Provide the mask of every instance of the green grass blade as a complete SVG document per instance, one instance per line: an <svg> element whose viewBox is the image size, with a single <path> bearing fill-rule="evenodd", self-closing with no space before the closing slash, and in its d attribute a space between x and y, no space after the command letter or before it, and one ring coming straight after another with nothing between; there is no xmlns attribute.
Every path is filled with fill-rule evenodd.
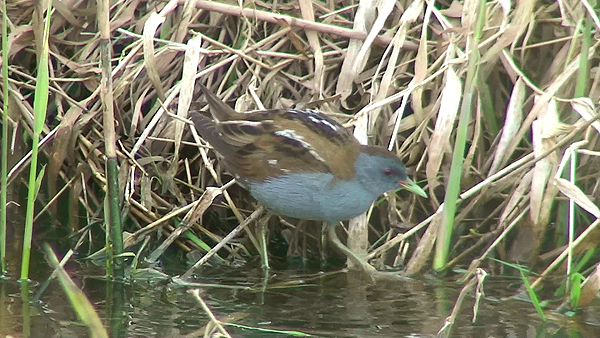
<svg viewBox="0 0 600 338"><path fill-rule="evenodd" d="M90 301L88 300L86 296L75 284L61 265L53 250L46 243L44 247L46 254L53 268L56 269L58 279L70 302L72 307L81 321L87 326L90 332L90 337L108 337L108 333L104 327L101 320Z"/></svg>
<svg viewBox="0 0 600 338"><path fill-rule="evenodd" d="M3 22L2 29L2 58L3 94L2 128L1 153L0 163L1 167L0 172L0 257L0 274L6 273L6 249L7 205L8 169L7 165L8 159L8 76L8 55L9 51L8 30L8 19L6 11L6 3L4 0L2 3Z"/></svg>
<svg viewBox="0 0 600 338"><path fill-rule="evenodd" d="M522 280L531 300L533 305L537 312L540 318L544 321L546 321L546 318L542 307L538 297L534 290L531 286L527 278L527 276L525 276L523 268L519 268L519 270Z"/></svg>
<svg viewBox="0 0 600 338"><path fill-rule="evenodd" d="M48 41L49 37L52 2L48 0L48 7L46 13L44 28L44 36L39 60L34 102L34 128L32 140L32 153L30 169L25 228L23 242L23 249L21 271L21 279L27 279L28 277L33 225L34 207L37 194L37 181L38 177L37 172L38 156L40 135L44 126L46 116L49 88L49 72L48 68L49 52Z"/></svg>
<svg viewBox="0 0 600 338"><path fill-rule="evenodd" d="M480 1L478 7L479 11L475 30L472 39L471 48L468 52L468 65L466 78L460 111L459 120L454 148L449 180L444 202L444 221L439 229L433 266L434 270L442 270L448 261L452 231L454 227L454 219L460 191L462 171L469 124L471 120L472 104L475 97L478 68L480 57L480 53L474 46L478 45L483 29L486 10L486 5L485 1Z"/></svg>

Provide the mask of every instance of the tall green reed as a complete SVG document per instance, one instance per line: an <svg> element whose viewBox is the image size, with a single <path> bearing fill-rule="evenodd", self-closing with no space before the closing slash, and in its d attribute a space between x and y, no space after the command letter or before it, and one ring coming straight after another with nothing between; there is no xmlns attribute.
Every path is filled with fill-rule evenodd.
<svg viewBox="0 0 600 338"><path fill-rule="evenodd" d="M471 118L472 104L476 97L476 86L478 75L478 68L480 57L477 47L481 38L485 22L486 4L485 0L478 3L478 12L468 54L468 64L465 83L460 111L459 121L454 148L449 180L444 202L444 220L438 231L436 249L434 259L433 268L441 271L448 261L452 231L454 226L454 219L460 191L462 170L464 159L464 155L467 139L467 131Z"/></svg>
<svg viewBox="0 0 600 338"><path fill-rule="evenodd" d="M49 72L48 68L49 52L48 43L49 37L52 2L48 0L44 25L44 32L42 46L38 60L38 67L34 101L34 125L32 139L32 153L30 167L25 228L23 242L23 248L21 270L21 280L27 280L29 276L29 263L31 251L31 245L33 230L33 219L35 202L43 174L43 168L38 174L38 159L40 135L44 126L46 116L49 90Z"/></svg>
<svg viewBox="0 0 600 338"><path fill-rule="evenodd" d="M7 209L8 165L7 167L8 157L8 70L8 52L9 48L8 33L8 19L6 11L6 3L4 0L2 3L3 22L2 29L2 65L3 87L3 98L2 125L1 155L0 162L1 167L0 172L0 270L0 274L6 273L6 247Z"/></svg>

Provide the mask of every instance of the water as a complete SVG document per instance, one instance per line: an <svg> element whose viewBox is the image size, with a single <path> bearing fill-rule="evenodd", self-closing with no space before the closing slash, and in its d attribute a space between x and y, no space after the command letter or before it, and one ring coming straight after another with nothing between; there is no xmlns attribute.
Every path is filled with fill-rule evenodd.
<svg viewBox="0 0 600 338"><path fill-rule="evenodd" d="M200 289L202 298L216 317L222 321L257 328L303 332L318 337L434 337L452 310L462 285L437 279L409 279L392 276L371 286L360 278L345 272L317 273L300 273L292 271L274 271L266 287L262 284L262 271L252 268L206 268L200 271L191 284L181 283L165 275L146 278L141 274L138 280L124 285L122 298L115 293L107 295L107 284L97 273L102 270L92 268L87 264L71 263L67 269L92 302L107 328L111 320L120 324L109 329L112 336L135 337L157 336L161 337L202 336L209 319L196 300L188 291L194 288ZM551 320L545 324L540 320L531 304L525 301L503 298L519 293L510 281L489 278L485 285L486 296L479 308L477 322L472 323L474 298L471 293L464 301L451 332L451 337L600 337L598 305L590 307L573 319L549 312ZM3 305L0 309L0 333L19 336L46 337L50 336L71 337L88 336L88 331L79 322L58 282L52 282L42 295L40 302L27 306L21 300L19 284L13 280L5 280L0 283ZM230 326L224 326L233 337L284 337L288 335ZM34 267L36 279L50 273L41 260L40 267ZM41 286L33 283L30 298ZM117 297L123 301L116 309Z"/></svg>

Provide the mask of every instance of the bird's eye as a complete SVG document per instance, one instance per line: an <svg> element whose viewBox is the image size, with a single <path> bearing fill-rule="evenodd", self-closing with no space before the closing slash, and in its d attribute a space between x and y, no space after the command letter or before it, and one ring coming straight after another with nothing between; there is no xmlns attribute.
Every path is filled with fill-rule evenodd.
<svg viewBox="0 0 600 338"><path fill-rule="evenodd" d="M383 174L388 177L392 176L393 174L393 170L389 168L385 168L383 171Z"/></svg>

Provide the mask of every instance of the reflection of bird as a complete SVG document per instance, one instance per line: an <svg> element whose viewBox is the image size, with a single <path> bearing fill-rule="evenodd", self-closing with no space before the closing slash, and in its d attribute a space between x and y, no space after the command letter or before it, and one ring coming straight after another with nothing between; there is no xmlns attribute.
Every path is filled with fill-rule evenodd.
<svg viewBox="0 0 600 338"><path fill-rule="evenodd" d="M192 119L199 134L223 156L227 168L250 193L273 213L308 220L326 221L333 225L361 214L367 210L376 198L387 191L403 188L426 198L426 193L407 177L404 165L393 153L382 147L360 145L351 132L329 117L317 111L287 109L238 113L221 100L205 86L199 85L209 103L209 110L214 120L199 114L193 114ZM363 267L372 271L336 238L334 227L330 226L331 239L337 247L352 259L358 260Z"/></svg>

